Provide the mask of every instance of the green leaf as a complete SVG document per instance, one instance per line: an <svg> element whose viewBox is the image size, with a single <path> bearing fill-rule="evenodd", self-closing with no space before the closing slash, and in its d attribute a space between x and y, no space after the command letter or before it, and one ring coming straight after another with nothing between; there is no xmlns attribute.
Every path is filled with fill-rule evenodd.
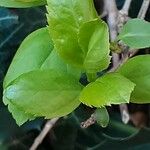
<svg viewBox="0 0 150 150"><path fill-rule="evenodd" d="M80 95L80 101L85 104L89 106L102 107L108 105L114 104L129 103L131 92L133 91L135 84L133 83L129 80L121 75L117 73L109 73L99 78L94 82L91 83L84 88Z"/></svg>
<svg viewBox="0 0 150 150"><path fill-rule="evenodd" d="M44 63L47 58L51 53L54 47L49 35L47 28L43 28L38 30L37 30L29 35L23 42L17 52L11 64L5 77L4 84L3 82L4 88L4 89L14 80L22 74L23 74L30 71L40 69L40 68ZM12 114L16 121L18 125L21 125L28 120L35 117L35 116L26 113L21 109L19 108L9 100L5 97L3 97L3 102L7 105L9 110ZM46 69L46 64L45 67Z"/></svg>
<svg viewBox="0 0 150 150"><path fill-rule="evenodd" d="M57 53L54 49L53 43L46 27L41 29L37 30L32 33L23 41L16 54L9 68L4 81L4 88L11 82L19 76L24 73L28 73L27 72L39 69L45 70L47 69L51 69L55 68L55 70L58 70L64 72L69 72L75 75L76 76L80 77L81 71L69 65L65 64L61 58L59 57Z"/></svg>
<svg viewBox="0 0 150 150"><path fill-rule="evenodd" d="M15 120L17 125L21 126L22 125L29 120L30 121L35 119L35 116L31 114L27 113L25 113L25 112L21 110L21 108L15 106L17 105L14 105L10 102L9 101L8 108L9 112L11 112L13 117Z"/></svg>
<svg viewBox="0 0 150 150"><path fill-rule="evenodd" d="M64 116L70 113L76 108L79 106L80 102L78 98L82 87L78 81L73 75L65 73L61 73L51 69L51 70L42 70L33 71L23 74L15 80L6 88L4 92L4 96L16 106L28 114L31 114L35 116L49 118L59 117Z"/></svg>
<svg viewBox="0 0 150 150"><path fill-rule="evenodd" d="M96 18L98 18L98 16L94 7L93 0L82 0L82 4L80 0L75 0L71 1L67 0L59 1L61 0L49 0L47 1L48 5L47 7L48 13L47 17L50 28L49 26L49 29L50 33L56 49L61 57L68 63L70 63L79 67L83 68L84 57L84 53L82 49L80 47L78 43L78 36L80 27L83 23L87 22Z"/></svg>
<svg viewBox="0 0 150 150"><path fill-rule="evenodd" d="M19 8L23 8L37 6L45 5L46 4L46 0L0 0L0 6L7 7Z"/></svg>
<svg viewBox="0 0 150 150"><path fill-rule="evenodd" d="M81 71L71 66L64 63L58 55L56 51L54 49L53 43L48 32L47 28L43 28L38 30L37 30L29 35L23 42L17 52L9 68L6 76L4 82L4 90L8 86L17 78L21 75L28 72L41 69L42 70L47 70L52 69L59 70L59 72L67 73L72 74L75 78L79 79L81 74ZM11 101L7 99L4 96L3 101L8 107L13 116L16 120L17 124L21 125L29 119L29 120L34 118L36 116L31 115L30 113L26 113L26 112Z"/></svg>
<svg viewBox="0 0 150 150"><path fill-rule="evenodd" d="M146 21L139 19L132 19L128 21L127 24L125 24L118 38L119 39L121 40L126 44L132 48L138 48L136 49L150 47L150 23Z"/></svg>
<svg viewBox="0 0 150 150"><path fill-rule="evenodd" d="M41 66L41 70L53 69L58 70L59 70L59 72L69 73L76 77L76 78L80 79L81 74L81 70L74 67L68 64L64 63L64 62L59 56L56 50L53 50L49 55Z"/></svg>
<svg viewBox="0 0 150 150"><path fill-rule="evenodd" d="M28 114L21 110L23 109L19 108L15 105L9 100L4 96L3 98L3 102L6 104L4 105L8 105L8 109L10 113L11 112L13 117L16 121L16 123L20 126L25 123L25 122L29 120L32 120L36 117L34 115Z"/></svg>
<svg viewBox="0 0 150 150"><path fill-rule="evenodd" d="M105 69L109 66L110 60L109 52L110 54L109 45L109 35L108 28L106 24L106 23L101 20L97 19L84 23L85 24L81 25L79 32L79 44L84 52L85 57L84 60L84 68L86 69L87 73L94 73Z"/></svg>
<svg viewBox="0 0 150 150"><path fill-rule="evenodd" d="M131 96L131 100L130 101L134 103L150 103L150 55L142 55L129 59L123 66L122 64L121 68L117 71L129 79L136 84L136 86Z"/></svg>
<svg viewBox="0 0 150 150"><path fill-rule="evenodd" d="M96 109L95 113L94 114L96 118L97 123L101 125L100 126L104 127L104 128L108 126L109 122L109 115L107 109L104 107Z"/></svg>
<svg viewBox="0 0 150 150"><path fill-rule="evenodd" d="M42 66L46 59L50 54L54 47L49 35L48 32L47 28L43 28L38 30L37 30L29 35L22 43L17 52L10 66L4 81L4 87L5 87L11 82L19 76L24 73L34 70L38 69Z"/></svg>

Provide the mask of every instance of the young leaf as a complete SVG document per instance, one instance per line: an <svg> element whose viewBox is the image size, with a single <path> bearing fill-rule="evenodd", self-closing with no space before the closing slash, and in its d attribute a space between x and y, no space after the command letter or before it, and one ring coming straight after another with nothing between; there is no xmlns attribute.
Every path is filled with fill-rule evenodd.
<svg viewBox="0 0 150 150"><path fill-rule="evenodd" d="M119 39L121 40L126 44L132 48L138 48L136 49L150 47L150 23L140 19L132 19L128 21L124 26L118 38Z"/></svg>
<svg viewBox="0 0 150 150"><path fill-rule="evenodd" d="M83 67L84 55L84 54L78 43L78 35L80 26L84 23L93 19L98 18L98 16L94 7L93 0L82 0L82 4L80 0L62 0L64 1L56 0L49 0L47 1L48 5L47 8L48 12L47 19L48 19L50 35L51 35L56 49L61 57L68 63L81 67Z"/></svg>
<svg viewBox="0 0 150 150"><path fill-rule="evenodd" d="M104 127L103 128L107 127L107 126L109 123L109 115L107 109L105 107L101 107L101 108L96 109L95 113L94 113L97 123L101 125L100 126Z"/></svg>
<svg viewBox="0 0 150 150"><path fill-rule="evenodd" d="M109 35L108 28L106 24L106 23L101 20L97 19L84 23L85 24L81 25L79 32L79 44L83 51L85 56L84 61L84 67L88 74L89 73L94 73L105 69L109 66L110 60L109 52L110 54L109 45Z"/></svg>
<svg viewBox="0 0 150 150"><path fill-rule="evenodd" d="M150 55L142 55L129 59L121 68L117 71L129 79L136 84L136 86L131 96L131 100L130 101L134 103L150 103Z"/></svg>
<svg viewBox="0 0 150 150"><path fill-rule="evenodd" d="M19 8L23 8L37 6L45 5L46 4L46 0L0 0L0 6L6 7Z"/></svg>
<svg viewBox="0 0 150 150"><path fill-rule="evenodd" d="M28 114L30 114L41 117L50 118L65 116L66 115L73 111L73 110L79 106L80 102L78 98L82 87L78 81L75 77L69 74L57 72L57 71L51 69L51 70L42 70L33 71L26 73L25 73L12 82L5 90L4 93L4 97L6 98L19 108Z"/></svg>
<svg viewBox="0 0 150 150"><path fill-rule="evenodd" d="M121 75L117 73L109 73L97 79L95 82L91 83L85 87L82 91L80 95L80 101L85 104L89 106L102 107L108 105L115 104L128 103L130 99L131 92L133 91L135 84L133 83L129 80Z"/></svg>

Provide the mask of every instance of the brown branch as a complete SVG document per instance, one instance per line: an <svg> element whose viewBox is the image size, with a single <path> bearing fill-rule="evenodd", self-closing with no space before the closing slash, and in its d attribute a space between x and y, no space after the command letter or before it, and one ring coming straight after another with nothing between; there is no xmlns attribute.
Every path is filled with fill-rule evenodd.
<svg viewBox="0 0 150 150"><path fill-rule="evenodd" d="M129 19L128 14L128 13L132 0L126 0L122 9L121 10L120 12L119 10L118 21L118 32L120 32L120 30L126 21ZM127 105L126 104L122 104L119 106L122 118L122 120L125 124L129 122L128 121L130 120L130 117ZM111 70L111 72L116 70L120 65L125 63L127 60L138 52L138 50L134 50L131 54L130 50L127 51L130 51L126 54L125 55L120 62L119 60L118 63L118 64L114 66L113 67ZM143 19L144 19L150 3L150 0L144 0L138 15L138 18ZM126 47L126 45L124 49L128 48Z"/></svg>
<svg viewBox="0 0 150 150"><path fill-rule="evenodd" d="M36 150L38 147L42 142L48 133L53 127L59 119L60 118L56 118L52 119L48 121L47 122L44 127L40 134L38 135L30 149L31 150Z"/></svg>
<svg viewBox="0 0 150 150"><path fill-rule="evenodd" d="M115 0L105 0L105 6L108 13L108 19L107 19L110 31L110 35L111 41L114 41L116 39L117 35L117 23L118 11Z"/></svg>
<svg viewBox="0 0 150 150"><path fill-rule="evenodd" d="M110 32L110 37L111 41L115 41L118 34L118 22L119 16L118 18L119 12L117 8L115 0L106 0L104 1L105 3L105 8L107 12L108 17L107 20L109 26ZM122 119L124 122L125 123L126 123L130 120L126 118L130 118L129 116L128 109L126 104L122 104L120 108ZM119 55L115 53L112 53L112 58L113 66L111 70L109 72L115 71L119 66L121 62L120 58L119 60ZM95 119L94 114L92 114L91 117L84 122L81 123L81 127L84 128L86 128L90 126L96 122L96 117ZM124 7L127 7L127 3L126 6Z"/></svg>
<svg viewBox="0 0 150 150"><path fill-rule="evenodd" d="M125 21L127 20L125 20L126 18L126 14L123 18L122 16L123 19L121 21L121 17L119 12L117 8L117 6L115 0L105 0L105 4L108 12L108 23L110 30L110 35L111 41L114 41L116 38L118 34L118 25L117 25L120 21L121 26L119 27L122 27ZM122 121L127 124L130 118L130 114L129 116L128 108L126 104L121 104L119 107L120 109ZM115 71L119 66L122 61L119 59L119 55L115 53L112 53L112 57L113 67L111 70L111 71ZM129 9L131 1L130 0L126 0L123 8L126 13L128 14L127 12ZM128 117L129 119L127 119ZM124 115L125 114L127 115Z"/></svg>
<svg viewBox="0 0 150 150"><path fill-rule="evenodd" d="M148 8L149 8L150 0L143 0L143 2L140 10L138 16L138 18L143 19L145 18Z"/></svg>
<svg viewBox="0 0 150 150"><path fill-rule="evenodd" d="M128 15L129 10L132 0L126 0L124 3L123 7L121 11L127 15Z"/></svg>
<svg viewBox="0 0 150 150"><path fill-rule="evenodd" d="M110 30L110 35L111 41L114 41L116 38L118 33L124 24L125 23L126 23L129 18L128 15L129 10L132 0L126 0L123 7L120 11L118 11L116 5L115 0L105 0L105 8L107 11L108 19L108 23ZM109 72L113 72L117 70L118 67L126 62L127 60L138 52L138 50L133 50L131 53L129 49L126 45L123 45L124 48L123 48L126 52L123 56L121 60L119 60L118 56L119 55L114 53L112 54L113 58L113 66L109 71ZM121 114L122 120L125 124L127 124L131 118L130 114L129 113L128 108L126 104L123 104L119 105L119 106ZM144 0L138 15L138 18L143 19L144 19L150 3L150 0ZM93 114L92 113L91 117L84 122L81 123L81 127L86 128L95 123L96 121Z"/></svg>
<svg viewBox="0 0 150 150"><path fill-rule="evenodd" d="M128 106L125 104L120 104L119 106L121 114L122 122L124 122L126 125L128 123L130 119L130 115L128 110Z"/></svg>
<svg viewBox="0 0 150 150"><path fill-rule="evenodd" d="M109 26L110 32L110 37L111 41L114 41L116 39L118 32L118 19L120 19L119 14L119 12L117 8L115 0L105 0L105 8L107 12L108 17L107 20ZM128 123L128 122L130 118L127 105L125 104L121 104L120 106L121 116L124 123ZM115 53L113 53L112 56L113 67L112 68L109 72L114 72L119 66L122 61L122 60L119 59L119 55ZM94 116L94 114L92 114L91 117L84 122L81 123L81 127L84 128L86 128L90 126L96 122L96 120ZM129 0L126 0L125 6L124 7L124 11L127 11L129 6ZM122 27L124 22L124 17L123 19Z"/></svg>
<svg viewBox="0 0 150 150"><path fill-rule="evenodd" d="M117 22L118 25L118 34L120 32L124 24L128 21L129 17L128 17L130 5L131 5L132 0L126 0L124 3L123 7L122 8L119 12L118 17L118 21L117 19L118 23Z"/></svg>
<svg viewBox="0 0 150 150"><path fill-rule="evenodd" d="M96 120L95 116L94 115L93 113L90 118L89 118L85 121L81 123L81 128L87 128L92 125L95 124Z"/></svg>
<svg viewBox="0 0 150 150"><path fill-rule="evenodd" d="M109 26L110 32L110 37L111 41L114 41L116 38L118 33L117 32L117 25L118 11L117 6L115 0L105 0L105 7L108 13L108 17L107 20ZM119 59L119 55L115 53L112 53L113 68L114 66L115 68L118 63Z"/></svg>

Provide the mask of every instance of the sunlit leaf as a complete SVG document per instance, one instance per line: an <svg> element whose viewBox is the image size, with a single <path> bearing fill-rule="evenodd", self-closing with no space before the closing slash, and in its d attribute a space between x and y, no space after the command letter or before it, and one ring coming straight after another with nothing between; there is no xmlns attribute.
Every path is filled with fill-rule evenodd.
<svg viewBox="0 0 150 150"><path fill-rule="evenodd" d="M84 23L93 19L98 18L98 16L95 9L93 4L93 0L83 0L82 2L79 0L70 1L66 0L61 1L57 0L49 0L47 1L48 5L47 7L48 13L47 17L49 25L49 30L53 40L56 49L62 58L67 62L80 67L83 68L84 57L84 53L82 49L80 47L78 43L78 35L80 26Z"/></svg>
<svg viewBox="0 0 150 150"><path fill-rule="evenodd" d="M72 75L64 73L61 73L54 70L45 70L43 71L39 70L37 71L33 71L22 75L14 81L5 89L4 93L4 97L5 97L11 102L26 113L34 115L40 117L50 118L57 117L65 116L66 115L73 111L75 108L79 106L80 102L78 98L79 98L79 94L82 88L82 87L76 78Z"/></svg>
<svg viewBox="0 0 150 150"><path fill-rule="evenodd" d="M58 55L56 51L55 52L54 47L49 34L47 28L42 28L32 33L24 40L16 54L8 70L4 83L4 90L8 86L16 79L21 75L28 72L41 69L42 70L47 70L52 69L59 70L59 72L68 73L70 74L77 79L77 83L78 81L81 73L79 69L74 68L69 65L65 64ZM18 106L9 99L8 99L4 96L3 100L6 106L8 104L8 108L11 113L16 120L17 124L21 125L22 124L28 120L35 118L35 114L28 113L23 109Z"/></svg>
<svg viewBox="0 0 150 150"><path fill-rule="evenodd" d="M106 23L101 20L97 19L84 23L80 28L79 33L79 44L84 52L85 57L84 60L84 65L83 63L85 70L89 73L94 73L105 69L109 66L110 60L109 52L110 54L109 45L109 35L108 28L106 24Z"/></svg>
<svg viewBox="0 0 150 150"><path fill-rule="evenodd" d="M117 104L125 103L129 103L131 92L133 91L135 84L133 83L129 80L121 75L117 73L109 73L97 79L96 81L89 84L84 88L80 95L80 101L85 104L89 106L101 107L106 105Z"/></svg>

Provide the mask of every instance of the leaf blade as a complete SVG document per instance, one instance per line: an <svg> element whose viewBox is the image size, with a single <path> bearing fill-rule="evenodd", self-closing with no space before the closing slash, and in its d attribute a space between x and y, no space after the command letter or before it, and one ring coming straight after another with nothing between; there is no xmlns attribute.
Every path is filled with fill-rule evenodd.
<svg viewBox="0 0 150 150"><path fill-rule="evenodd" d="M38 70L36 71L32 71L22 75L14 81L11 85L6 88L5 93L5 97L11 101L17 106L17 107L22 108L23 111L36 116L43 116L47 118L61 117L62 116L66 115L71 112L77 107L79 106L80 102L78 98L79 93L82 87L73 76L63 73L58 73L57 71L53 70Z"/></svg>
<svg viewBox="0 0 150 150"><path fill-rule="evenodd" d="M6 86L20 75L27 72L34 70L39 69L47 57L51 52L53 49L53 45L47 30L47 28L43 28L38 30L37 30L29 35L23 42L19 48L10 66L5 78L4 83L4 87L6 87ZM42 39L44 40L41 40Z"/></svg>
<svg viewBox="0 0 150 150"><path fill-rule="evenodd" d="M123 42L132 48L143 48L150 47L150 23L140 19L132 19L128 21L127 24L125 24L121 32L118 37L118 39L122 40Z"/></svg>
<svg viewBox="0 0 150 150"><path fill-rule="evenodd" d="M24 112L24 111L21 110L21 108L19 108L12 103L10 102L12 101L8 100L4 95L3 99L3 103L4 101L5 105L9 105L8 106L9 113L10 111L12 115L18 125L21 126L22 125L29 120L34 120L35 116Z"/></svg>
<svg viewBox="0 0 150 150"><path fill-rule="evenodd" d="M32 33L24 40L16 54L8 70L4 83L4 94L5 96L5 91L8 86L14 83L12 82L22 75L31 71L38 70L48 70L52 69L59 70L60 73L67 73L72 75L75 79L79 80L81 73L81 71L71 66L64 63L62 59L58 56L57 52L54 49L53 43L46 27L41 29L37 30ZM21 125L28 120L35 118L36 116L33 114L28 113L19 106L18 106L11 101L12 100L5 98L7 97L3 97L3 102L7 105L9 110L12 114L13 116L16 120L17 124Z"/></svg>
<svg viewBox="0 0 150 150"><path fill-rule="evenodd" d="M136 86L131 96L131 102L136 103L149 103L150 101L150 92L149 94L150 86L150 71L149 67L150 63L150 55L139 55L141 56L137 56L130 59L123 65L119 68L118 72L120 73L129 79L136 84Z"/></svg>
<svg viewBox="0 0 150 150"><path fill-rule="evenodd" d="M95 73L99 71L101 71L105 69L109 66L110 62L110 58L109 53L110 53L109 46L109 35L108 28L105 22L101 20L97 19L84 23L80 28L79 33L79 44L85 54L84 63L84 67L88 74L89 73Z"/></svg>
<svg viewBox="0 0 150 150"><path fill-rule="evenodd" d="M46 3L46 1L44 0L28 0L30 1L22 0L1 0L0 2L0 6L4 7L19 8L25 8L29 7L38 6L45 5Z"/></svg>
<svg viewBox="0 0 150 150"><path fill-rule="evenodd" d="M134 88L135 84L133 83L129 80L121 75L117 73L109 73L98 79L95 82L91 83L84 88L80 95L80 101L85 104L89 106L99 107L108 106L112 104L115 104L128 103L130 99L130 95ZM121 85L125 84L124 85L124 86Z"/></svg>
<svg viewBox="0 0 150 150"><path fill-rule="evenodd" d="M49 30L53 40L55 46L59 54L66 62L82 68L83 67L84 55L78 43L78 34L80 25L87 21L91 20L95 18L99 18L94 7L93 2L92 0L83 0L82 3L78 0L73 1L69 1L65 0L60 2L59 0L48 0L48 5L47 7L48 13L47 17L49 25Z"/></svg>

